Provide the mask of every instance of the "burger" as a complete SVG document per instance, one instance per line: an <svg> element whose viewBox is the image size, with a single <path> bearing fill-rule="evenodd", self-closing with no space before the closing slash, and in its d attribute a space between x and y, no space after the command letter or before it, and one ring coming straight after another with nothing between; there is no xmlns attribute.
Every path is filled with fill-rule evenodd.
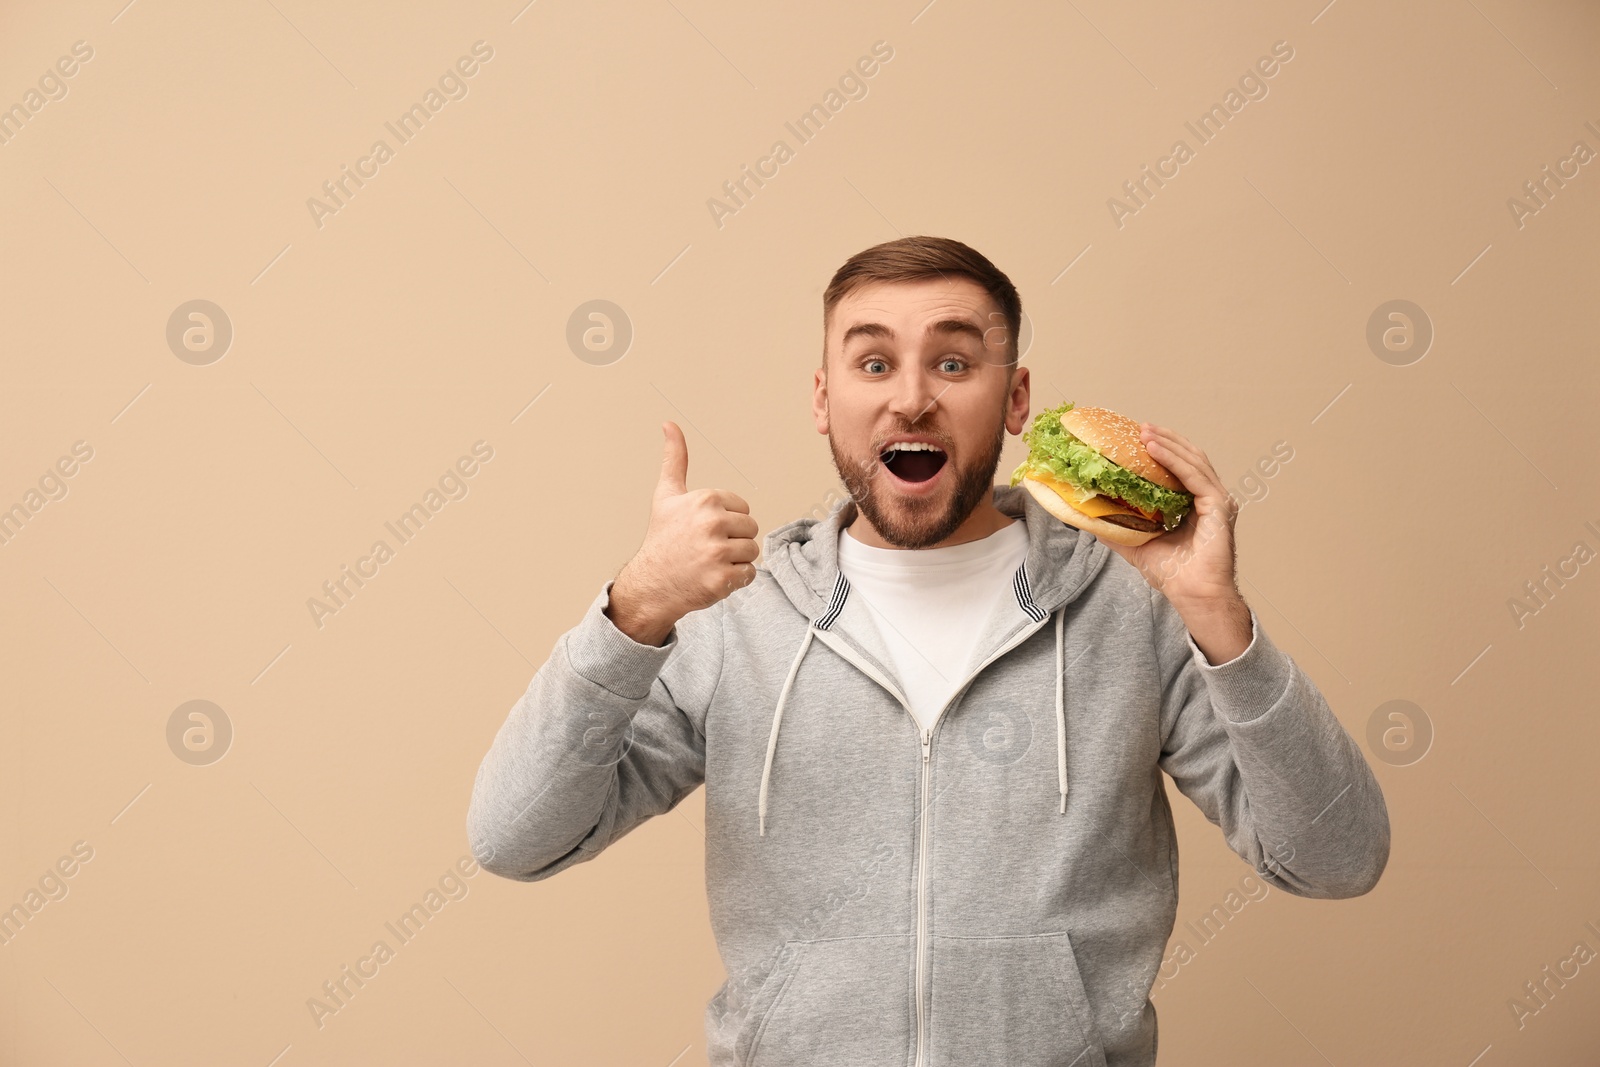
<svg viewBox="0 0 1600 1067"><path fill-rule="evenodd" d="M1023 436L1030 450L1025 461L1012 473L1010 485L1022 485L1045 509L1060 520L1114 543L1137 546L1175 528L1193 507L1193 496L1171 472L1151 457L1140 440L1137 421L1098 406L1076 408L1071 402L1039 413Z"/></svg>

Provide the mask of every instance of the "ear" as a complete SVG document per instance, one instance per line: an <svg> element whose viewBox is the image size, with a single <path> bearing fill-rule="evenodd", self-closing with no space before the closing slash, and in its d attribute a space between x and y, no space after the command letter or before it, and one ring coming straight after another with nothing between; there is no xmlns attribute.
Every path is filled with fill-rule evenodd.
<svg viewBox="0 0 1600 1067"><path fill-rule="evenodd" d="M1029 368L1018 366L1015 371L1006 406L1006 417L1005 424L1007 432L1013 435L1021 434L1026 424L1030 407L1030 391Z"/></svg>
<svg viewBox="0 0 1600 1067"><path fill-rule="evenodd" d="M819 367L814 373L813 414L817 432L824 435L828 434L830 427L827 397L827 388L826 367Z"/></svg>

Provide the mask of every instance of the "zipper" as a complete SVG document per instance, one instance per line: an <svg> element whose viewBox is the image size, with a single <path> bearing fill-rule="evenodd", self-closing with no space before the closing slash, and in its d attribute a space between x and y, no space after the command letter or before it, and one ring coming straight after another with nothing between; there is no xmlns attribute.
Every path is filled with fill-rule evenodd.
<svg viewBox="0 0 1600 1067"><path fill-rule="evenodd" d="M919 1067L924 1063L925 1029L923 948L926 936L926 918L925 893L927 869L926 860L928 837L928 822L927 815L931 774L931 749L933 726L922 730L922 777L921 794L924 806L920 816L920 829L917 898L916 973L917 1020L916 1063ZM939 722L936 715L934 726Z"/></svg>
<svg viewBox="0 0 1600 1067"><path fill-rule="evenodd" d="M920 730L922 757L921 797L924 808L919 816L920 826L918 861L915 995L917 1003L916 1067L926 1067L925 969L924 964L927 915L926 897L928 836L927 810L931 803L929 796L931 784L931 751L933 736L950 706L960 699L977 675L990 664L1041 629L1050 616L1045 619L1026 626L998 648L972 671L935 715L933 724ZM909 715L916 721L905 698L884 675L860 657L848 643L827 631L816 631L816 637L857 667L895 696Z"/></svg>

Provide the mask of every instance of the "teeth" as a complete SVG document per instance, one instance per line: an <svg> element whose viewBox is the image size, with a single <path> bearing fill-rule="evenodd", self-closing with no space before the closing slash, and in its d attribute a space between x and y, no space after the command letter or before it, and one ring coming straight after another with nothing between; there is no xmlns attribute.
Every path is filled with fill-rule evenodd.
<svg viewBox="0 0 1600 1067"><path fill-rule="evenodd" d="M928 443L920 442L903 441L890 444L885 451L923 451L942 452L943 450Z"/></svg>

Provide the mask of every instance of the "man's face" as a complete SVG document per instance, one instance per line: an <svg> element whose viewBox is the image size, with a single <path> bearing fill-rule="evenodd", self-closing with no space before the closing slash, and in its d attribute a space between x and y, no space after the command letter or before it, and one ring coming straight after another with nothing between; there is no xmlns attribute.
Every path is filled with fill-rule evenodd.
<svg viewBox="0 0 1600 1067"><path fill-rule="evenodd" d="M827 433L836 468L863 516L886 542L904 548L932 547L947 539L990 493L1005 433L1020 434L1028 412L1028 370L1009 366L1009 339L1002 311L980 285L965 277L868 285L844 296L834 308L827 330L825 366L816 373L813 406L818 433Z"/></svg>

